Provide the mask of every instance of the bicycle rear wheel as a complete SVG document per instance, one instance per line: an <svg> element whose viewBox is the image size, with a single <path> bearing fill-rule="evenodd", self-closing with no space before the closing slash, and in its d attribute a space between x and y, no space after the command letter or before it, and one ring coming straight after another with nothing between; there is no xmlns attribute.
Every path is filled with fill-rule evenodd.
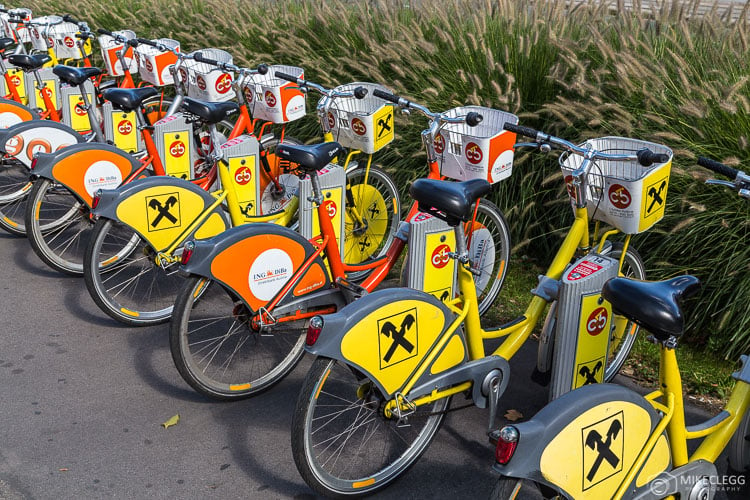
<svg viewBox="0 0 750 500"><path fill-rule="evenodd" d="M29 241L35 253L51 268L68 275L83 276L83 257L88 240L88 230L93 226L87 206L80 201L65 187L48 179L41 178L35 181L25 208L25 224Z"/></svg>
<svg viewBox="0 0 750 500"><path fill-rule="evenodd" d="M173 263L164 269L156 262L156 251L126 224L109 219L100 219L95 225L85 252L83 269L86 286L92 298L101 310L117 321L132 326L145 326L167 322L171 316L177 295L185 279L177 274L177 264Z"/></svg>
<svg viewBox="0 0 750 500"><path fill-rule="evenodd" d="M438 431L450 398L444 398L427 405L418 407L416 412L400 421L396 418L386 418L383 413L384 400L373 383L350 367L333 359L317 358L307 375L298 399L292 421L292 450L296 466L306 483L318 493L327 497L349 497L370 494L383 488L404 473L424 452Z"/></svg>
<svg viewBox="0 0 750 500"><path fill-rule="evenodd" d="M24 219L26 198L32 186L29 177L29 169L19 161L11 158L4 158L0 164L0 227L12 234L25 237L26 233Z"/></svg>
<svg viewBox="0 0 750 500"><path fill-rule="evenodd" d="M281 380L291 371L303 355L304 335L301 324L290 325L260 332L249 326L253 315L235 295L219 283L194 276L187 279L177 297L170 329L170 346L174 362L183 379L198 392L213 399L232 400L247 398L267 389Z"/></svg>
<svg viewBox="0 0 750 500"><path fill-rule="evenodd" d="M480 199L473 222L466 224L465 231L472 269L476 273L474 278L476 289L480 315L485 313L492 305L501 290L507 272L511 244L509 227L502 213L496 205L485 199Z"/></svg>
<svg viewBox="0 0 750 500"><path fill-rule="evenodd" d="M746 411L738 427L729 442L728 449L729 463L731 468L738 472L750 471L750 411Z"/></svg>

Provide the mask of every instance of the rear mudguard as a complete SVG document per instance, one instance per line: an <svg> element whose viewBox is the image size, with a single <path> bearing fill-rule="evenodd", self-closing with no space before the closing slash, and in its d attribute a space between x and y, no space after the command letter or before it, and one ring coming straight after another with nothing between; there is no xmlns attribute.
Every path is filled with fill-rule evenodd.
<svg viewBox="0 0 750 500"><path fill-rule="evenodd" d="M292 314L296 311L284 306L288 304L297 304L298 309L303 310L320 305L310 300L317 294L326 296L327 301L323 305L343 306L343 299L337 289L333 288L324 262L311 243L294 231L274 224L262 223L253 223L232 228L210 239L196 241L190 261L180 269L190 274L206 277L220 282L244 301L251 311L258 312L261 307L268 309L271 302L278 302L279 306L269 310L271 314Z"/></svg>
<svg viewBox="0 0 750 500"><path fill-rule="evenodd" d="M495 464L494 469L505 476L530 479L548 486L570 498L613 498L660 419L656 411L643 397L629 389L614 384L591 384L572 391L551 402L527 422L512 424L520 431L517 447L507 465ZM671 467L671 457L667 436L665 431L658 439L645 462L626 491L626 497L637 497L649 493L649 481Z"/></svg>
<svg viewBox="0 0 750 500"><path fill-rule="evenodd" d="M398 392L402 392L408 382L416 377L411 389L404 395L411 400L431 392L470 380L474 382L474 402L482 408L487 402L481 390L483 381L491 371L501 376L501 392L507 384L509 370L507 361L497 356L490 356L469 362L463 330L460 326L449 333L445 333L457 317L441 302L431 295L414 289L400 288L376 291L361 298L336 313L324 316L324 325L316 344L305 347L309 353L339 360L355 368L373 381L384 396L390 399Z"/></svg>
<svg viewBox="0 0 750 500"><path fill-rule="evenodd" d="M15 101L3 98L0 98L0 129L4 129L22 122L34 120L39 120L39 114L35 111Z"/></svg>
<svg viewBox="0 0 750 500"><path fill-rule="evenodd" d="M20 123L0 131L0 151L19 160L29 168L35 154L42 153L53 153L71 145L84 142L84 137L67 125L49 120L37 120Z"/></svg>
<svg viewBox="0 0 750 500"><path fill-rule="evenodd" d="M99 189L114 189L132 176L134 172L143 165L132 156L113 146L101 143L82 143L72 145L52 154L37 154L37 161L31 175L35 178L46 178L62 184L81 201L90 208L93 197Z"/></svg>
<svg viewBox="0 0 750 500"><path fill-rule="evenodd" d="M105 190L101 191L99 204L91 211L94 215L119 221L131 227L157 251L163 251L178 239L203 239L215 236L231 227L228 218L219 205L207 215L203 222L189 233L184 233L200 215L216 202L216 198L189 181L167 176L155 176L127 183L114 190Z"/></svg>

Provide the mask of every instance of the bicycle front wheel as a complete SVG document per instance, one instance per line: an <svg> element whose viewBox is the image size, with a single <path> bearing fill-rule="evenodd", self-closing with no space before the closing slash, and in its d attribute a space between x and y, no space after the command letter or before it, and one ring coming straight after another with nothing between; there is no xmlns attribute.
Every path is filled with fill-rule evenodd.
<svg viewBox="0 0 750 500"><path fill-rule="evenodd" d="M467 242L467 247L472 268L475 273L474 279L475 283L480 315L485 313L491 306L497 297L502 287L507 272L511 244L509 227L502 213L496 205L485 199L480 199L473 222L467 223L465 231Z"/></svg>
<svg viewBox="0 0 750 500"><path fill-rule="evenodd" d="M35 253L51 268L68 275L83 276L83 257L87 242L87 230L93 226L88 208L65 187L48 179L39 179L35 181L25 207L25 224L30 244Z"/></svg>
<svg viewBox="0 0 750 500"><path fill-rule="evenodd" d="M232 400L250 397L270 387L281 380L291 371L303 355L304 335L301 325L280 327L267 331L259 332L249 324L253 315L233 293L217 282L200 277L189 277L178 294L170 329L170 346L174 362L183 379L198 392L213 399Z"/></svg>
<svg viewBox="0 0 750 500"><path fill-rule="evenodd" d="M26 236L24 219L26 199L32 185L29 179L29 169L19 161L11 158L5 158L0 165L0 227L14 235L21 236Z"/></svg>
<svg viewBox="0 0 750 500"><path fill-rule="evenodd" d="M438 431L450 399L444 398L418 408L414 413L400 420L385 417L383 411L384 400L373 383L350 367L333 359L317 358L308 373L299 396L292 421L292 450L296 466L306 483L319 494L329 497L349 497L370 494L383 488L404 473L424 452Z"/></svg>
<svg viewBox="0 0 750 500"><path fill-rule="evenodd" d="M164 268L157 264L156 251L125 223L108 219L100 219L95 225L84 258L84 277L87 288L92 298L101 310L117 321L132 326L145 326L167 322L171 316L176 297L185 279L177 274L176 263Z"/></svg>

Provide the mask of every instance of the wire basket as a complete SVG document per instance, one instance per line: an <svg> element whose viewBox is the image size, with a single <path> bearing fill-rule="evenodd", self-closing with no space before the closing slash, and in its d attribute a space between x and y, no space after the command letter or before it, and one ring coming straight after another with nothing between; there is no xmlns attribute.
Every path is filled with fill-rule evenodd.
<svg viewBox="0 0 750 500"><path fill-rule="evenodd" d="M253 118L269 121L273 123L287 123L303 117L306 112L306 97L296 84L273 76L277 71L289 74L304 79L304 70L298 67L282 65L273 65L268 68L266 75L256 74L249 76L243 83L243 91Z"/></svg>
<svg viewBox="0 0 750 500"><path fill-rule="evenodd" d="M114 37L107 35L99 35L98 40L107 72L111 76L116 77L123 76L126 72L133 73L138 71L138 65L133 54L133 47L128 46L124 54L124 58L126 63L126 67L123 71L122 65L116 54L123 49L124 44L117 41ZM136 39L135 32L128 30L115 31L114 33L128 40Z"/></svg>
<svg viewBox="0 0 750 500"><path fill-rule="evenodd" d="M518 117L508 112L480 106L461 106L445 112L448 117L466 116L469 112L478 112L484 119L476 126L472 127L465 123L446 124L435 138L433 144L442 175L457 180L484 179L493 184L511 176L516 134L502 129L505 123L518 124Z"/></svg>
<svg viewBox="0 0 750 500"><path fill-rule="evenodd" d="M350 92L359 87L364 87L368 92L362 100L354 97L346 98L335 98L329 107L326 115L321 117L323 128L329 130L342 146L371 154L381 149L395 138L394 129L393 106L374 96L373 91L378 89L392 94L390 89L374 83L354 82L336 87L334 91ZM324 96L319 102L319 107L328 98Z"/></svg>
<svg viewBox="0 0 750 500"><path fill-rule="evenodd" d="M168 68L177 62L177 56L171 51L165 51L163 52L156 48L145 44L140 44L135 50L135 57L138 63L139 73L142 80L157 86L171 85L175 82ZM180 43L174 40L166 38L161 38L153 41L179 52L180 48Z"/></svg>
<svg viewBox="0 0 750 500"><path fill-rule="evenodd" d="M68 59L78 60L82 59L91 52L91 44L88 40L83 44L87 54L83 54L77 43L76 34L81 33L77 24L69 22L62 23L50 26L46 33L49 43L50 41L57 58L61 60Z"/></svg>
<svg viewBox="0 0 750 500"><path fill-rule="evenodd" d="M580 146L594 149L603 153L616 154L634 154L645 147L656 153L669 155L668 161L645 167L634 161L597 160L588 168L583 190L587 202L589 218L604 222L628 234L637 234L648 229L663 218L664 214L673 153L668 147L655 143L620 137L603 137L586 141ZM575 204L575 193L570 186L573 171L581 166L583 159L580 155L565 153L560 156L560 164L571 198L571 205Z"/></svg>
<svg viewBox="0 0 750 500"><path fill-rule="evenodd" d="M234 74L223 70L213 65L187 58L182 65L186 72L181 71L181 76L187 84L187 90L188 96L201 100L213 102L220 102L230 100L235 96L231 86L234 79ZM205 58L224 63L233 64L232 55L224 50L213 48L198 50Z"/></svg>

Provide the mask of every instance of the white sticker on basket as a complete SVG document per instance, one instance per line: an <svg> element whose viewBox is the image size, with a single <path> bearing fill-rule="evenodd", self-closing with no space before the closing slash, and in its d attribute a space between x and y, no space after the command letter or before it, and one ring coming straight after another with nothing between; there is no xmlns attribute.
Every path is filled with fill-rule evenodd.
<svg viewBox="0 0 750 500"><path fill-rule="evenodd" d="M512 150L506 150L497 157L492 166L490 175L493 183L501 180L509 175L508 171L512 168L514 154Z"/></svg>
<svg viewBox="0 0 750 500"><path fill-rule="evenodd" d="M292 259L287 253L280 249L269 249L259 255L252 264L249 274L249 286L253 295L260 300L267 301L273 298L276 294L286 283L292 275L293 271Z"/></svg>
<svg viewBox="0 0 750 500"><path fill-rule="evenodd" d="M301 95L297 95L292 97L287 104L285 112L286 116L286 121L292 121L296 119L300 118L305 115L305 98Z"/></svg>
<svg viewBox="0 0 750 500"><path fill-rule="evenodd" d="M90 196L94 196L97 190L102 189L113 189L119 186L122 182L122 175L118 167L113 162L101 160L94 163L87 169L84 175L84 185L87 192Z"/></svg>
<svg viewBox="0 0 750 500"><path fill-rule="evenodd" d="M475 283L478 295L483 292L492 277L492 268L494 267L495 255L495 246L490 232L485 226L480 229L473 231L469 248L469 255L472 267L475 271L479 271L482 273L475 276Z"/></svg>

